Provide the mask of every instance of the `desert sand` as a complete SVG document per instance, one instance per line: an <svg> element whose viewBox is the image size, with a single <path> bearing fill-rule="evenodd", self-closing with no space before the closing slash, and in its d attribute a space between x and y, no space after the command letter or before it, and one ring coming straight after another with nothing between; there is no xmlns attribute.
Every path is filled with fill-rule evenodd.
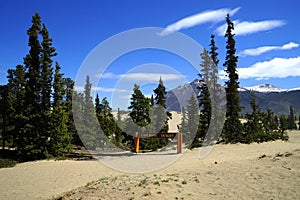
<svg viewBox="0 0 300 200"><path fill-rule="evenodd" d="M289 133L290 138L289 142L278 141L247 145L245 144L215 145L211 152L204 158L200 159L199 154L200 149L187 150L172 164L162 169L148 173L127 173L114 170L95 160L89 161L75 161L71 160L61 161L42 161L22 163L12 168L0 168L0 199L52 199L56 198L65 199L300 199L300 131L293 131ZM155 162L149 162L144 165L155 164Z"/></svg>

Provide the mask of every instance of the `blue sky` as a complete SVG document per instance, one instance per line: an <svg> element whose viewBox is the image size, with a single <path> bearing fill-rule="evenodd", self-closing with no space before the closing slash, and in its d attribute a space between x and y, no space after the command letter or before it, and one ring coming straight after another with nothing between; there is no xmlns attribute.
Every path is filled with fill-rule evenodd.
<svg viewBox="0 0 300 200"><path fill-rule="evenodd" d="M224 27L226 14L231 12L231 18L235 23L236 43L241 86L252 86L264 83L269 83L285 89L300 87L300 43L299 2L295 0L279 1L269 0L260 1L256 0L247 1L193 0L186 1L182 0L146 0L110 1L106 0L92 1L71 1L67 0L61 1L54 0L48 1L0 1L0 22L1 26L0 39L0 84L6 83L6 70L24 62L23 58L28 52L26 30L31 26L31 18L37 10L41 16L48 29L53 40L53 45L57 48L58 56L54 58L61 64L63 73L68 77L75 79L81 65L92 50L102 42L119 33L132 29L147 27L159 27L164 29L159 35L166 37L177 31L186 35L194 40L207 49L211 33L215 34L220 60L219 69L222 74L225 51ZM140 83L145 93L149 95L161 75L166 82L167 88L171 89L184 81L191 81L197 77L197 71L187 61L172 53L156 49L145 49L130 52L121 56L112 63L102 75L98 85L94 85L94 91L98 93L103 97L107 96L112 102L113 96L126 103L121 104L115 103L113 107L125 106L133 87L124 84L124 80ZM91 75L94 79L99 79L100 75L96 73ZM191 54L198 55L202 52L191 52ZM147 71L148 67L154 70Z"/></svg>

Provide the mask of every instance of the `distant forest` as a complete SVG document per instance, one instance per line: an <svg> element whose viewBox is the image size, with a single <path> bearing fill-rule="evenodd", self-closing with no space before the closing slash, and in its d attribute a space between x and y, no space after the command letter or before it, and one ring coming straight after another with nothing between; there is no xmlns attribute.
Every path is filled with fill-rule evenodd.
<svg viewBox="0 0 300 200"><path fill-rule="evenodd" d="M152 97L148 98L142 92L139 85L134 84L129 107L129 116L126 120L122 120L120 109L115 120L112 114L112 110L106 97L101 98L97 95L94 100L91 94L92 84L88 75L83 92L75 92L74 87L74 81L62 74L60 63L53 58L58 54L52 44L52 39L45 25L42 21L40 16L37 12L32 18L32 26L27 30L29 51L23 62L7 72L7 84L0 86L0 128L2 152L6 149L13 151L18 159L24 161L71 155L75 146L84 146L89 149L103 148L104 140L122 149L133 150L133 132L169 132L168 120L172 118L171 114L165 111L166 105L166 89L162 79L158 80L157 88L154 88ZM187 106L182 109L182 119L178 129L183 135L184 141L191 148L215 144L215 142L232 143L242 143L261 142L280 139L287 140L286 129L297 129L297 118L294 114L293 107L290 107L290 116L277 116L269 109L263 113L256 102L256 95L252 93L250 106L253 112L241 116L240 98L238 91L239 86L237 70L238 57L236 56L235 41L233 31L234 25L227 14L226 49L226 58L223 65L228 77L225 87L226 96L220 96L221 86L218 82L218 69L219 63L217 49L213 34L209 45L210 49L202 52L190 52L197 54L201 53L199 60L201 73L196 75L203 83L199 89L199 96L191 96ZM141 141L141 149L156 150L169 143L169 139L148 139ZM220 123L213 124L213 128L209 136L207 134L211 120L220 117L219 123L225 120L224 126ZM219 127L223 127L220 137L216 137ZM95 126L95 120L100 125L101 129ZM223 98L226 98L226 104L222 106ZM224 115L217 111L226 110ZM242 123L240 118L244 118L246 122Z"/></svg>

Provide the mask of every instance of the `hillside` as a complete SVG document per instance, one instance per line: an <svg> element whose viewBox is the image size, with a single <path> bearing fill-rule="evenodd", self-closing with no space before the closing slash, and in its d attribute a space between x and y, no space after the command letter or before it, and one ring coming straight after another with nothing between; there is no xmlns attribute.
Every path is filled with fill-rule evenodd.
<svg viewBox="0 0 300 200"><path fill-rule="evenodd" d="M275 114L280 115L282 114L287 115L289 112L289 107L291 104L294 108L294 113L300 116L300 88L292 89L288 90L279 88L275 86L268 84L258 85L260 86L248 87L241 87L239 95L241 100L241 105L244 109L242 110L242 114L246 113L251 111L250 107L251 91L255 91L257 98L257 102L263 111L266 111L267 108L270 108ZM187 105L187 102L193 91L197 94L197 87L201 84L198 79L197 79L192 82L176 88L168 92L166 96L167 109L173 111L181 111L181 107Z"/></svg>

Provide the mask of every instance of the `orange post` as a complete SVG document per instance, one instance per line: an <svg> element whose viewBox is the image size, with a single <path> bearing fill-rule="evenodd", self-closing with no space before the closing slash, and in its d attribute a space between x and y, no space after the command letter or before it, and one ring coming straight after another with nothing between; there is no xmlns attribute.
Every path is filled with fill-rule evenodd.
<svg viewBox="0 0 300 200"><path fill-rule="evenodd" d="M182 153L182 133L178 132L177 135L177 153Z"/></svg>
<svg viewBox="0 0 300 200"><path fill-rule="evenodd" d="M138 132L135 133L134 144L134 152L139 153L139 136Z"/></svg>

